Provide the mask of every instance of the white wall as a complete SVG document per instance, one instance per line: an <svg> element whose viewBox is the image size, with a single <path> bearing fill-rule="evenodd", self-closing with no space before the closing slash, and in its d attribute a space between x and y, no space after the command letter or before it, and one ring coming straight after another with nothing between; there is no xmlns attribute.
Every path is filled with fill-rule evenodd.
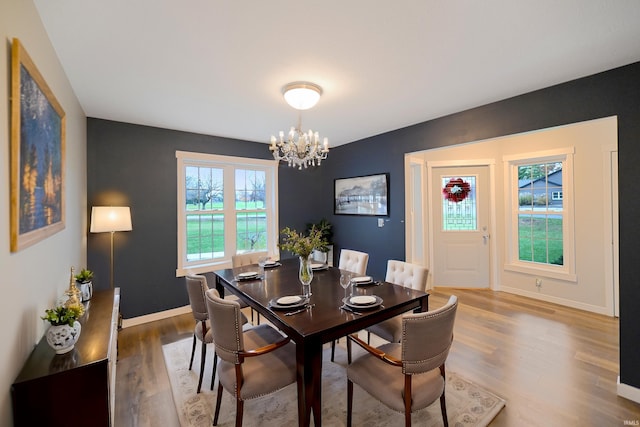
<svg viewBox="0 0 640 427"><path fill-rule="evenodd" d="M496 235L491 237L496 240L498 251L497 261L498 270L495 275L499 289L604 314L612 314L612 296L607 294L614 291L605 287L607 270L605 263L608 236L606 227L611 227L610 220L605 214L606 192L610 190L605 187L603 159L608 147L617 147L617 117L591 121L477 142L449 148L431 150L410 155L412 159L420 157L425 161L458 161L494 158L496 167L495 210ZM577 282L566 281L543 277L542 287L538 290L535 285L536 276L508 270L504 268L507 253L505 183L503 156L542 151L575 146L574 165L575 214L575 245Z"/></svg>
<svg viewBox="0 0 640 427"><path fill-rule="evenodd" d="M45 325L39 316L62 295L69 283L69 270L71 266L82 267L86 261L86 118L59 63L32 0L1 0L0 5L0 32L4 42L0 50L3 61L0 67L0 139L0 270L0 311L4 320L0 335L0 426L12 426L12 416L10 388L26 359L44 332ZM10 71L11 43L13 38L19 39L66 113L66 228L41 242L15 253L10 252L9 230L10 192L9 180L10 124Z"/></svg>

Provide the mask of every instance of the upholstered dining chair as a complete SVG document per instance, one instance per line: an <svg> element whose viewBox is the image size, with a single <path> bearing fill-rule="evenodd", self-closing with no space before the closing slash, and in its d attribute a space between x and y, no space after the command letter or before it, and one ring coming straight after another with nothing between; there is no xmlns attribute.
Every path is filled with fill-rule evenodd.
<svg viewBox="0 0 640 427"><path fill-rule="evenodd" d="M260 259L264 257L268 257L268 252L264 251L258 252L249 252L241 254L232 255L232 265L234 268L247 265L256 264L260 261Z"/></svg>
<svg viewBox="0 0 640 427"><path fill-rule="evenodd" d="M244 400L263 396L279 390L296 381L296 361L295 344L268 324L258 325L243 331L241 327L241 313L239 304L235 301L220 298L216 289L209 289L205 295L207 308L212 322L212 336L220 362L218 373L219 383L213 425L217 425L219 415L223 389L232 394L236 401L236 427L242 426Z"/></svg>
<svg viewBox="0 0 640 427"><path fill-rule="evenodd" d="M402 338L400 343L387 343L375 349L354 335L348 336L349 342L355 342L367 352L347 366L347 427L352 426L353 392L353 383L357 384L365 391L390 408L405 414L405 426L411 426L411 414L430 405L439 399L444 426L448 426L445 396L445 364L453 339L453 330L457 308L457 296L451 296L446 305L435 310L422 313L411 313L402 315Z"/></svg>
<svg viewBox="0 0 640 427"><path fill-rule="evenodd" d="M268 257L268 252L264 251L258 252L249 252L241 254L232 255L232 267L235 268L247 265L258 264L261 258L265 257L264 258ZM242 308L249 307L243 300L235 299L238 301ZM251 309L251 322L254 323L254 311L255 310ZM261 323L260 322L260 315L261 314L257 313L257 324Z"/></svg>
<svg viewBox="0 0 640 427"><path fill-rule="evenodd" d="M365 276L368 264L369 254L363 252L347 249L341 249L338 269L345 270L351 272L358 276ZM331 361L334 361L336 340L333 340L331 346Z"/></svg>
<svg viewBox="0 0 640 427"><path fill-rule="evenodd" d="M428 277L428 269L420 265L394 260L388 260L385 282L387 282L421 291L425 291ZM370 334L373 333L383 339L390 342L400 342L402 331L402 316L397 316L367 328L367 342L370 343Z"/></svg>
<svg viewBox="0 0 640 427"><path fill-rule="evenodd" d="M356 274L357 275L364 276L366 273L369 258L369 254L363 252L347 249L341 249L340 256L338 268L342 270L346 270Z"/></svg>
<svg viewBox="0 0 640 427"><path fill-rule="evenodd" d="M189 366L191 371L195 354L197 340L201 342L201 358L200 369L197 393L200 393L203 378L207 345L213 342L208 313L205 301L205 293L208 288L206 278L201 275L186 275L185 279L188 296L193 316L196 324L194 329L192 351ZM215 375L217 359L214 352L214 360L211 387L213 390L213 383Z"/></svg>

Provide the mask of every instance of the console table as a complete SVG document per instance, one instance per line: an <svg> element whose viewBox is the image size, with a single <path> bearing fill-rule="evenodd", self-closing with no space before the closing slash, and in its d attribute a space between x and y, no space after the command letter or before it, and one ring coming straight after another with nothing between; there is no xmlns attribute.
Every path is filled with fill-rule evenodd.
<svg viewBox="0 0 640 427"><path fill-rule="evenodd" d="M11 388L13 410L14 426L79 426L86 425L107 427L113 424L115 397L115 380L117 352L117 333L120 295L118 287L114 290L96 291L86 305L86 311L80 320L82 327L81 334L73 350L65 355L56 355L43 337L34 349Z"/></svg>

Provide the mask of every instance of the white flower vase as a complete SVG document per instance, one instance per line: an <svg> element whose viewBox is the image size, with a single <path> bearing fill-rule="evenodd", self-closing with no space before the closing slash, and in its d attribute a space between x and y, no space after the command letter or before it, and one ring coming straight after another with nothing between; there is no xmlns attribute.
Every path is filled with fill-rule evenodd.
<svg viewBox="0 0 640 427"><path fill-rule="evenodd" d="M73 349L80 335L81 329L81 324L77 321L75 321L72 327L66 324L62 325L51 325L47 331L46 334L47 343L52 347L57 354L65 354Z"/></svg>

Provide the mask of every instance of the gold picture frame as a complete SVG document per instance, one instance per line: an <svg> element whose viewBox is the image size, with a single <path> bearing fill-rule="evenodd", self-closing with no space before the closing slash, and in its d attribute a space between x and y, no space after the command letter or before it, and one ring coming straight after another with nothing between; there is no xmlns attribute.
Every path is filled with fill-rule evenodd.
<svg viewBox="0 0 640 427"><path fill-rule="evenodd" d="M30 57L18 39L14 38L12 42L11 77L11 102L10 227L10 251L16 252L40 241L65 228L65 136L66 119L64 111Z"/></svg>

